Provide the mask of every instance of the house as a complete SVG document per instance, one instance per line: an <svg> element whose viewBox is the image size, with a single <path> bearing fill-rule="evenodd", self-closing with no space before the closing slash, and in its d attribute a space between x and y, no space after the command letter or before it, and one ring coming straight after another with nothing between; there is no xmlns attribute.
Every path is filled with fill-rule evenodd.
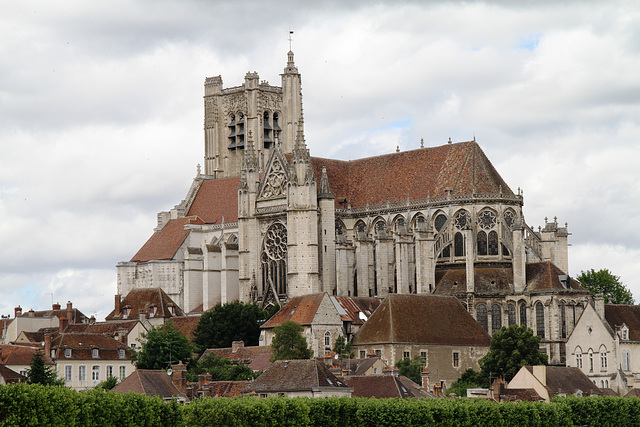
<svg viewBox="0 0 640 427"><path fill-rule="evenodd" d="M447 385L457 380L466 369L480 370L478 362L489 350L491 338L464 308L456 298L450 296L428 295L408 295L390 294L355 335L352 343L357 355L363 358L371 352L382 358L384 362L391 366L405 358L421 357L431 376L431 382Z"/></svg>
<svg viewBox="0 0 640 427"><path fill-rule="evenodd" d="M201 360L210 354L223 358L229 359L234 364L242 364L246 365L255 372L260 372L266 370L271 364L270 359L272 354L272 350L271 346L245 346L243 341L234 341L231 348L215 348L205 350L199 360Z"/></svg>
<svg viewBox="0 0 640 427"><path fill-rule="evenodd" d="M344 380L333 375L321 361L314 359L310 360L284 360L276 361L244 390L243 395L256 395L260 397L280 396L295 397L305 396L310 397L350 397L354 389L346 384Z"/></svg>
<svg viewBox="0 0 640 427"><path fill-rule="evenodd" d="M404 376L390 375L367 375L363 376L357 375L353 375L343 378L347 385L353 389L352 397L396 398L433 398L437 397L435 394L425 389L408 378Z"/></svg>
<svg viewBox="0 0 640 427"><path fill-rule="evenodd" d="M564 396L569 395L582 396L603 395L602 391L579 369L574 367L567 367L538 365L536 366L525 366L520 369L513 378L506 386L507 390L514 389L533 389L545 402L549 402L552 397L559 396Z"/></svg>
<svg viewBox="0 0 640 427"><path fill-rule="evenodd" d="M43 328L53 328L58 329L61 323L67 324L70 323L85 323L90 320L81 312L76 308L74 308L72 303L68 302L65 308L61 308L59 303L53 304L51 310L43 310L39 311L29 310L24 314L20 306L15 307L14 312L15 318L6 325L5 339L4 342L9 343L15 342L20 334L24 331L29 332L35 332Z"/></svg>
<svg viewBox="0 0 640 427"><path fill-rule="evenodd" d="M66 333L77 333L100 334L108 336L119 341L133 349L139 347L144 333L148 333L148 328L150 328L150 324L143 320L134 318L125 320L104 322L92 322L80 324L70 324L62 331Z"/></svg>
<svg viewBox="0 0 640 427"><path fill-rule="evenodd" d="M22 382L27 382L27 377L14 371L2 364L0 364L0 385L4 385L13 383Z"/></svg>
<svg viewBox="0 0 640 427"><path fill-rule="evenodd" d="M176 400L182 402L188 402L187 396L176 387L170 374L163 370L150 370L140 369L133 372L124 379L112 389L113 392L121 394L132 393L144 394L150 396L156 396L166 401Z"/></svg>
<svg viewBox="0 0 640 427"><path fill-rule="evenodd" d="M142 323L147 322L152 326L158 326L164 324L167 319L177 316L184 316L184 312L167 294L162 288L136 288L130 290L123 299L120 294L115 296L114 310L104 319L108 322L111 321L119 321L129 319L140 319Z"/></svg>
<svg viewBox="0 0 640 427"><path fill-rule="evenodd" d="M587 306L578 321L567 342L567 366L577 367L592 381L601 388L610 388L623 397L631 390L640 387L640 330L640 305L630 305L604 304L603 296L599 295L594 298L594 303Z"/></svg>
<svg viewBox="0 0 640 427"><path fill-rule="evenodd" d="M59 378L65 379L65 386L78 390L90 389L110 377L117 377L122 380L135 369L131 359L131 350L123 343L105 335L86 333L59 333L52 337L45 335L45 351L55 363Z"/></svg>
<svg viewBox="0 0 640 427"><path fill-rule="evenodd" d="M348 337L353 331L358 329L379 305L379 301L374 298L365 297L355 298L329 296L325 291L324 293L310 294L293 298L274 315L261 326L260 346L270 346L274 336L273 329L286 321L292 321L302 325L309 348L314 352L314 357L320 357L330 354L338 336Z"/></svg>
<svg viewBox="0 0 640 427"><path fill-rule="evenodd" d="M21 345L5 344L0 346L0 364L22 375L26 375L33 357L36 352L44 350L44 347L39 344L35 346ZM47 366L55 369L55 362L50 357L50 353L43 353L45 364Z"/></svg>

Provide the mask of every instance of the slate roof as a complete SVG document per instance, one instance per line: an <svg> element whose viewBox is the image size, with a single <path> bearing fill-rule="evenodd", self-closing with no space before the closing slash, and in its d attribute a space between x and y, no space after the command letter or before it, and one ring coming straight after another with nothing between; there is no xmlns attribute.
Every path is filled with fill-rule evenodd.
<svg viewBox="0 0 640 427"><path fill-rule="evenodd" d="M93 360L92 349L99 349L99 360L121 360L119 350L124 348L126 361L130 358L130 351L128 347L122 343L108 336L100 334L82 333L60 333L52 339L51 348L56 351L56 358L60 359L79 360ZM71 357L66 358L64 349L71 349Z"/></svg>
<svg viewBox="0 0 640 427"><path fill-rule="evenodd" d="M574 394L579 390L588 395L602 395L602 391L577 367L554 366L546 366L546 384L545 386L549 393L549 399L558 394ZM533 374L533 366L524 366L528 371Z"/></svg>
<svg viewBox="0 0 640 427"><path fill-rule="evenodd" d="M245 393L270 393L304 391L311 391L319 387L324 388L329 388L348 389L349 387L342 379L338 378L330 372L323 362L315 359L309 360L300 360L276 361L256 379L251 384L245 391Z"/></svg>
<svg viewBox="0 0 640 427"><path fill-rule="evenodd" d="M3 378L5 384L8 384L27 381L27 377L18 373L14 371L2 364L0 364L0 378Z"/></svg>
<svg viewBox="0 0 640 427"><path fill-rule="evenodd" d="M183 316L185 312L160 288L137 288L131 290L120 302L121 311L117 314L115 309L104 319L111 320L138 319L142 309L148 314L150 306L155 306L156 311L154 315L148 317L162 317L164 318L176 316ZM126 318L125 318L121 310L128 307L130 310ZM171 307L175 309L175 314L172 314Z"/></svg>
<svg viewBox="0 0 640 427"><path fill-rule="evenodd" d="M269 329L280 325L286 321L292 321L302 325L310 325L312 322L323 298L328 294L325 293L320 293L316 294L312 294L291 298L288 303L284 306L266 322L260 327L263 329Z"/></svg>
<svg viewBox="0 0 640 427"><path fill-rule="evenodd" d="M207 354L213 354L219 357L230 359L233 363L241 363L246 365L254 371L263 371L269 368L271 364L270 359L272 354L272 350L271 346L249 346L247 347L239 347L234 354L231 348L215 348L205 350L200 359L201 361Z"/></svg>
<svg viewBox="0 0 640 427"><path fill-rule="evenodd" d="M390 203L444 196L446 189L451 189L453 195L477 193L481 194L488 193L513 195L511 190L495 169L475 140L438 146L347 161L311 157L315 176L318 181L322 173L322 167L326 167L328 179L331 191L335 197L336 206L346 198L353 208Z"/></svg>
<svg viewBox="0 0 640 427"><path fill-rule="evenodd" d="M353 345L392 343L436 344L447 345L489 346L491 338L464 308L456 298L451 296L429 295L410 295L390 294L354 336Z"/></svg>
<svg viewBox="0 0 640 427"><path fill-rule="evenodd" d="M178 250L189 234L189 230L185 230L185 226L189 224L204 224L203 220L196 216L189 216L169 221L161 230L155 232L132 258L131 262L143 263L153 260L172 260Z"/></svg>
<svg viewBox="0 0 640 427"><path fill-rule="evenodd" d="M39 348L29 346L5 344L6 345L0 345L0 364L7 365L29 365L34 354ZM46 365L54 365L54 362L51 360L50 355L44 354L44 348L41 348Z"/></svg>
<svg viewBox="0 0 640 427"><path fill-rule="evenodd" d="M156 396L163 398L181 397L186 399L185 395L179 391L172 381L171 377L163 370L146 370L138 369L131 374L112 389L113 392L122 394L131 392L141 394L145 394L149 396Z"/></svg>
<svg viewBox="0 0 640 427"><path fill-rule="evenodd" d="M435 398L435 395L425 390L421 386L404 376L382 375L374 375L370 376L351 376L345 377L345 381L349 387L354 389L351 397L395 398Z"/></svg>
<svg viewBox="0 0 640 427"><path fill-rule="evenodd" d="M624 324L628 325L629 331L629 339L632 341L640 341L640 305L605 304L605 319L614 330Z"/></svg>

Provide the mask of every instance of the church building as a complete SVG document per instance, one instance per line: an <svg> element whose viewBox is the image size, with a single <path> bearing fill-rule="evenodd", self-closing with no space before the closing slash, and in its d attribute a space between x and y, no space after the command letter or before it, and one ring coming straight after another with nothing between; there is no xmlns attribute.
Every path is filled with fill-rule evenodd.
<svg viewBox="0 0 640 427"><path fill-rule="evenodd" d="M499 175L475 139L383 155L347 161L312 157L305 141L300 74L290 50L280 86L272 86L253 72L247 73L243 85L224 89L221 76L204 79L204 173L199 168L185 199L168 212L160 212L154 233L130 261L117 264L118 293L124 295L136 288L161 287L185 312L207 310L216 304L234 300L258 302L264 306L286 303L290 298L324 292L330 295L385 298L388 294L444 294L456 296L489 335L504 325L526 324L542 337L542 347L553 363L564 363L564 342L591 296L568 275L568 230L554 219L536 230L526 224L522 209L524 201L521 190L513 191Z"/></svg>

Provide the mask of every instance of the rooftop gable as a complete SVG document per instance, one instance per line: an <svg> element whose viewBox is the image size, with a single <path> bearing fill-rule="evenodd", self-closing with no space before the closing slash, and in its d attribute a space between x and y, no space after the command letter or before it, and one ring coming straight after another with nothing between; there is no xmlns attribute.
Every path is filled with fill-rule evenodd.
<svg viewBox="0 0 640 427"><path fill-rule="evenodd" d="M634 341L640 341L640 305L605 304L605 319L614 330L620 327L624 324L629 328L629 340Z"/></svg>
<svg viewBox="0 0 640 427"><path fill-rule="evenodd" d="M549 398L559 394L564 394L568 395L577 393L579 391L586 395L602 395L601 391L578 367L554 366L546 366L546 383L543 384L549 392ZM525 367L535 377L533 366L527 366ZM541 383L541 379L536 377Z"/></svg>
<svg viewBox="0 0 640 427"><path fill-rule="evenodd" d="M149 317L156 317L167 318L175 316L183 316L185 312L160 288L137 288L132 290L120 301L120 312L116 312L115 308L105 319L108 321L120 319L138 319L142 311ZM149 314L149 309L154 308L153 314ZM125 309L128 310L125 315Z"/></svg>
<svg viewBox="0 0 640 427"><path fill-rule="evenodd" d="M455 297L434 295L410 295L390 294L355 335L353 341L353 345L360 345L378 343L401 343L478 346L490 346L490 337L462 306Z"/></svg>
<svg viewBox="0 0 640 427"><path fill-rule="evenodd" d="M260 327L263 329L269 329L280 325L286 321L292 321L302 325L311 325L323 299L328 294L324 293L318 293L293 298L265 323Z"/></svg>

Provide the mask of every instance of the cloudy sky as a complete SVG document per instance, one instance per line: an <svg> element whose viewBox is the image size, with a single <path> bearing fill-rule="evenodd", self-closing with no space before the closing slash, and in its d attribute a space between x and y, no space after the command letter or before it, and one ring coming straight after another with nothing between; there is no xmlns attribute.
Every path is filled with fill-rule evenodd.
<svg viewBox="0 0 640 427"><path fill-rule="evenodd" d="M294 29L293 50L303 81L306 138L313 156L347 159L418 148L422 137L427 147L475 138L513 190L524 189L526 221L536 229L548 217L570 225L570 274L575 277L581 270L607 268L619 276L640 302L640 7L636 1L439 2L355 1L313 2L287 1L69 1L0 2L0 314L10 314L18 303L25 309L47 309L53 301L71 301L84 312L102 319L112 308L116 285L116 263L129 260L151 234L159 211L168 210L183 199L203 155L203 84L205 76L222 75L225 87L242 84L246 71L257 71L262 78L277 86L287 58L289 28Z"/></svg>

